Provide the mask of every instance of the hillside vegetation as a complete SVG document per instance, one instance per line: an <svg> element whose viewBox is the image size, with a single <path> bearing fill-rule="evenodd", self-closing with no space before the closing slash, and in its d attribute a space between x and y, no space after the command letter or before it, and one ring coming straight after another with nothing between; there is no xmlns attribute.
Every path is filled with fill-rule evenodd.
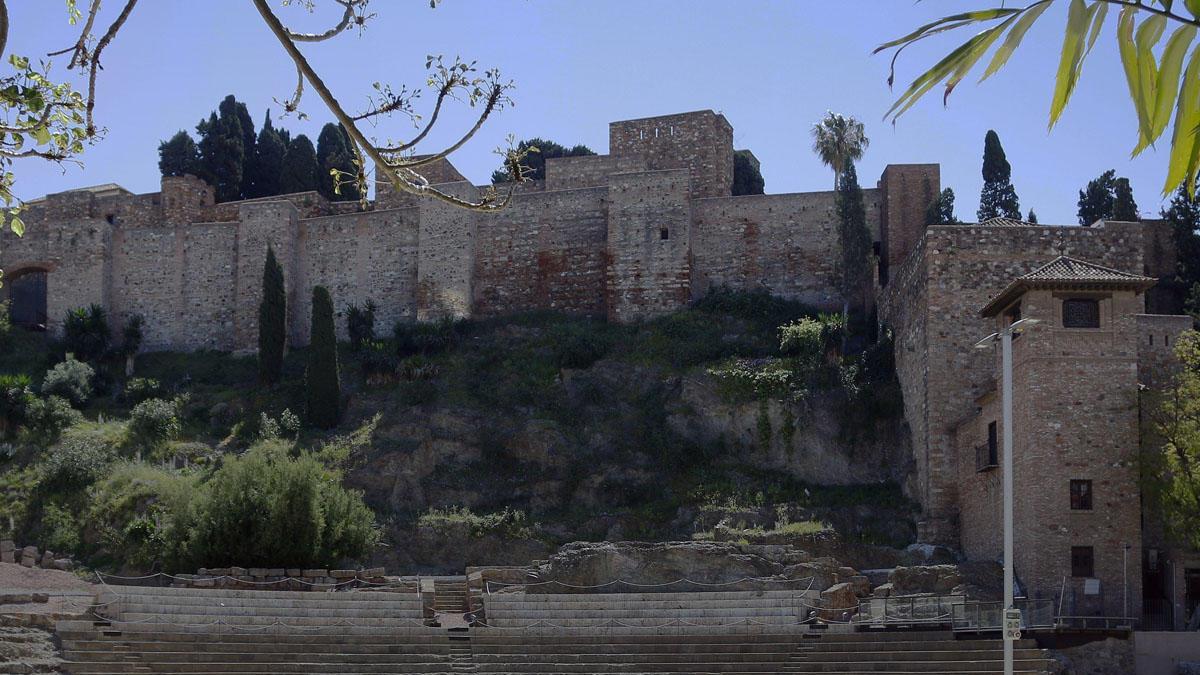
<svg viewBox="0 0 1200 675"><path fill-rule="evenodd" d="M131 378L124 375L124 361L97 355L90 365L66 357L68 346L11 328L0 358L6 439L0 449L0 532L109 569L190 569L202 565L381 563L398 570L454 570L466 564L525 563L570 540L707 538L755 542L836 541L838 546L903 546L913 541L912 505L900 489L910 464L889 342L871 340L868 328L852 324L844 341L839 320L763 294L718 291L683 311L632 326L544 312L490 320L374 327L369 308L346 308L336 320L349 323L352 341L339 345L345 408L339 427L322 432L305 425L304 350L288 353L279 385L260 386L256 358L211 352L139 354Z"/></svg>

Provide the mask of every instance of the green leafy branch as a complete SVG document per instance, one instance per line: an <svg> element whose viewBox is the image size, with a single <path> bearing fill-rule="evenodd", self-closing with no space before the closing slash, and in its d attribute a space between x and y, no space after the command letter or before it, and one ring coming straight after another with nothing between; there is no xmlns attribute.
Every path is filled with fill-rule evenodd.
<svg viewBox="0 0 1200 675"><path fill-rule="evenodd" d="M1131 155L1136 156L1156 142L1173 123L1168 167L1163 189L1164 196L1183 183L1193 193L1200 162L1200 46L1193 48L1200 24L1200 0L1064 0L1068 5L1064 36L1054 82L1049 113L1049 128L1056 124L1075 90L1084 62L1094 46L1113 5L1121 8L1117 21L1117 42L1130 97L1138 120L1138 139ZM888 84L894 83L896 62L905 48L926 38L972 26L986 26L916 78L885 113L893 122L936 86L943 83L943 102L987 53L993 54L978 81L982 82L1004 67L1031 27L1056 0L1038 0L1022 8L1003 7L963 12L934 20L899 38L878 46L874 53L894 49ZM1156 51L1169 25L1175 26L1162 48Z"/></svg>

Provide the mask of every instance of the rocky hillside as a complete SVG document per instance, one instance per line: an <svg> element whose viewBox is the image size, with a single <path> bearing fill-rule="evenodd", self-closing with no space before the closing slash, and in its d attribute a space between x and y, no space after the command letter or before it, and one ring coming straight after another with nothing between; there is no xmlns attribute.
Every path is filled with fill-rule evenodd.
<svg viewBox="0 0 1200 675"><path fill-rule="evenodd" d="M178 473L203 473L265 436L283 437L297 448L342 447L347 485L362 490L382 529L382 544L370 562L405 571L460 571L463 565L524 563L548 554L567 541L696 539L770 543L833 538L866 556L913 543L913 503L903 495L912 457L887 343L874 344L866 328L852 326L846 337L835 319L796 321L813 315L803 307L761 294L717 293L685 311L632 327L547 313L468 323L407 326L340 349L347 407L340 427L331 433L292 429L292 412L303 411L303 351L289 354L283 384L269 390L256 385L255 359L215 353L140 355L136 365L137 384L179 401L180 432L166 448L144 453L127 440L116 453ZM87 505L21 488L20 476L55 451L22 446L18 440L0 463L0 491L26 509L13 523L22 542L56 536L45 517L47 503L83 517ZM130 381L116 375L103 381L83 413L109 437L119 439L131 406ZM85 526L76 541L76 553L85 558L103 548L107 565L129 566ZM40 357L48 364L59 358L53 345L42 345ZM144 517L152 499L134 504L130 518Z"/></svg>

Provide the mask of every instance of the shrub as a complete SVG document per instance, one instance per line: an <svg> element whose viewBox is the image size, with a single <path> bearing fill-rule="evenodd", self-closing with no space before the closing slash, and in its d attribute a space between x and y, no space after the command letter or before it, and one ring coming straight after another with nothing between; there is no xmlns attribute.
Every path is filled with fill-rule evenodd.
<svg viewBox="0 0 1200 675"><path fill-rule="evenodd" d="M735 402L772 399L778 400L795 401L802 399L806 394L805 382L786 360L776 358L758 359L738 359L728 360L706 371L717 380L719 392L728 400Z"/></svg>
<svg viewBox="0 0 1200 675"><path fill-rule="evenodd" d="M144 338L143 329L144 319L139 315L132 315L128 319L122 333L122 343L121 350L125 356L131 356L136 355L140 348Z"/></svg>
<svg viewBox="0 0 1200 675"><path fill-rule="evenodd" d="M266 384L276 384L281 379L286 341L286 293L282 266L277 260L272 247L269 246L264 267L262 289L263 294L259 310L258 360L260 380Z"/></svg>
<svg viewBox="0 0 1200 675"><path fill-rule="evenodd" d="M267 442L254 446L242 456L230 458L202 486L193 505L195 518L189 541L191 562L196 565L213 566L233 564L263 566L308 567L332 565L343 559L360 557L368 553L379 538L373 514L362 501L361 493L348 491L341 486L339 473L325 467L309 452L292 459L288 454L288 444Z"/></svg>
<svg viewBox="0 0 1200 675"><path fill-rule="evenodd" d="M14 375L0 375L0 438L2 438L24 420L27 408L34 398L31 389L31 378L23 373Z"/></svg>
<svg viewBox="0 0 1200 675"><path fill-rule="evenodd" d="M124 395L127 402L136 405L141 402L151 398L160 398L163 393L163 388L158 380L153 378L131 378L126 384Z"/></svg>
<svg viewBox="0 0 1200 675"><path fill-rule="evenodd" d="M301 427L301 423L298 417L288 409L284 409L277 421L264 412L260 414L260 419L258 436L260 440L273 440L283 438L287 436L294 440L298 435Z"/></svg>
<svg viewBox="0 0 1200 675"><path fill-rule="evenodd" d="M79 551L81 542L81 523L70 511L58 505L50 503L43 509L41 521L42 541L45 548L59 552L75 553Z"/></svg>
<svg viewBox="0 0 1200 675"><path fill-rule="evenodd" d="M60 443L53 446L39 465L39 482L42 488L50 492L62 494L84 489L103 477L108 467L117 457L116 449L99 433L91 432L65 433Z"/></svg>
<svg viewBox="0 0 1200 675"><path fill-rule="evenodd" d="M25 408L25 433L29 441L44 448L56 442L63 431L83 419L82 415L71 407L70 403L61 397L51 395L45 398L32 398Z"/></svg>
<svg viewBox="0 0 1200 675"><path fill-rule="evenodd" d="M587 368L606 356L612 348L612 340L601 332L603 326L586 325L582 326L568 325L552 334L554 354L558 367L564 369L582 369Z"/></svg>
<svg viewBox="0 0 1200 675"><path fill-rule="evenodd" d="M10 303L8 300L0 301L0 351L6 351L11 349L13 340L13 326L11 318Z"/></svg>
<svg viewBox="0 0 1200 675"><path fill-rule="evenodd" d="M354 350L358 350L366 343L372 342L375 338L375 330L374 330L376 306L372 301L368 300L363 307L353 304L349 305L347 313L347 327L350 344Z"/></svg>
<svg viewBox="0 0 1200 675"><path fill-rule="evenodd" d="M64 342L67 351L74 354L82 361L93 361L100 358L107 352L110 340L110 333L106 311L99 305L93 304L86 308L78 308L68 311L64 323Z"/></svg>
<svg viewBox="0 0 1200 675"><path fill-rule="evenodd" d="M537 526L530 523L523 511L506 508L502 511L486 514L475 514L468 507L451 508L444 509L431 509L418 518L418 527L444 534L452 533L454 529L461 527L466 529L473 537L478 538L489 535L496 535L507 539L534 538Z"/></svg>
<svg viewBox="0 0 1200 675"><path fill-rule="evenodd" d="M444 351L456 345L466 324L462 321L446 318L435 322L420 322L412 323L400 321L394 325L393 334L396 343L397 353L401 356L416 354L433 355Z"/></svg>
<svg viewBox="0 0 1200 675"><path fill-rule="evenodd" d="M68 354L65 361L58 364L46 374L42 384L41 390L43 394L61 396L77 406L83 406L91 396L93 391L92 385L95 374L94 369L86 363L76 360L73 354Z"/></svg>
<svg viewBox="0 0 1200 675"><path fill-rule="evenodd" d="M181 427L178 417L181 403L177 400L169 401L157 398L150 398L136 405L131 411L128 429L130 441L137 446L152 450L161 448L180 433Z"/></svg>
<svg viewBox="0 0 1200 675"><path fill-rule="evenodd" d="M197 478L193 475L176 473L139 463L124 463L113 467L109 474L93 486L87 516L89 527L95 529L99 545L130 565L149 570L156 562L177 561L184 558L191 512L190 504L197 490Z"/></svg>
<svg viewBox="0 0 1200 675"><path fill-rule="evenodd" d="M328 290L320 285L313 288L311 334L312 338L305 377L307 404L306 414L309 423L320 428L331 428L337 425L340 417L341 387L333 311L333 304Z"/></svg>
<svg viewBox="0 0 1200 675"><path fill-rule="evenodd" d="M360 361L363 377L370 384L384 383L392 380L396 377L399 361L394 351L384 342L378 341L364 343Z"/></svg>

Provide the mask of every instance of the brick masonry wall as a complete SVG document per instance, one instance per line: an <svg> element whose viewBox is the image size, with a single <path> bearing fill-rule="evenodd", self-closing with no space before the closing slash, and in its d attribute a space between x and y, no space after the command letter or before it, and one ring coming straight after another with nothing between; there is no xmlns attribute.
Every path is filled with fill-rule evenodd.
<svg viewBox="0 0 1200 675"><path fill-rule="evenodd" d="M1016 564L1022 579L1034 597L1056 597L1066 577L1067 588L1075 592L1075 613L1101 610L1110 616L1124 616L1125 546L1130 546L1127 571L1131 616L1140 616L1141 556L1140 494L1136 464L1139 439L1137 388L1137 314L1145 299L1131 291L1115 291L1100 300L1101 326L1098 330L1061 328L1063 294L1038 289L1024 294L1021 314L1043 322L1020 338L1014 348L1014 480L1021 497L1014 502ZM1083 580L1071 578L1071 546L1094 546L1096 578L1100 579L1102 597L1083 595ZM1093 510L1071 510L1069 484L1071 479L1093 480Z"/></svg>
<svg viewBox="0 0 1200 675"><path fill-rule="evenodd" d="M613 175L608 189L609 205L607 232L607 252L609 263L607 271L607 306L610 319L623 322L656 316L686 306L691 297L689 244L691 219L689 171L684 169L643 173Z"/></svg>
<svg viewBox="0 0 1200 675"><path fill-rule="evenodd" d="M610 124L609 145L611 156L640 156L645 158L647 169L654 170L688 168L692 179L692 195L696 197L721 197L731 195L733 175L733 151L732 128L725 117L710 110L615 122Z"/></svg>
<svg viewBox="0 0 1200 675"><path fill-rule="evenodd" d="M1169 385L1171 375L1179 364L1173 352L1179 334L1193 328L1193 318L1185 315L1164 315L1138 314L1137 318L1138 370L1138 382L1152 389L1160 389Z"/></svg>
<svg viewBox="0 0 1200 675"><path fill-rule="evenodd" d="M836 263L839 257L835 195L832 191L776 195L757 195L693 200L692 251L692 297L702 297L711 287L723 285L742 290L766 288L773 293L825 309L841 308L842 299L837 291ZM878 232L877 190L867 189L863 193L871 231Z"/></svg>
<svg viewBox="0 0 1200 675"><path fill-rule="evenodd" d="M976 454L978 448L987 446L989 423L995 422L997 428L998 460L1003 442L1000 396L995 390L986 394L977 401L979 412L956 429L958 492L960 496L959 513L961 551L970 560L1000 560L1003 554L1002 531L1002 474L1000 468L987 468L977 471Z"/></svg>
<svg viewBox="0 0 1200 675"><path fill-rule="evenodd" d="M418 320L424 321L450 317L470 317L473 282L476 230L480 218L487 217L432 199L422 199L419 204L419 247L416 300ZM458 197L473 200L478 197L478 190L468 183L457 183L442 187Z"/></svg>
<svg viewBox="0 0 1200 675"><path fill-rule="evenodd" d="M886 284L889 271L898 268L916 245L925 231L926 212L930 203L940 192L940 167L936 164L904 164L886 166L878 185L880 194L878 200L883 206L880 213L881 282Z"/></svg>
<svg viewBox="0 0 1200 675"><path fill-rule="evenodd" d="M896 364L905 395L906 416L912 429L917 472L916 496L926 511L921 536L927 540L955 544L958 536L953 430L973 409L973 401L989 386L995 370L990 360L972 345L994 329L990 321L979 317L979 310L1014 278L1046 264L1059 255L1068 255L1134 273L1142 271L1143 232L1137 224L1109 223L1102 227L982 227L975 225L929 227L922 245L896 270L881 303L880 320L897 332Z"/></svg>
<svg viewBox="0 0 1200 675"><path fill-rule="evenodd" d="M545 164L545 190L563 190L587 187L606 186L610 175L617 173L644 172L647 168L645 159L637 155L596 155L591 156L548 158Z"/></svg>
<svg viewBox="0 0 1200 675"><path fill-rule="evenodd" d="M608 187L519 194L503 212L478 217L478 239L474 264L473 314L484 316L543 309L604 316L607 310L605 303Z"/></svg>

